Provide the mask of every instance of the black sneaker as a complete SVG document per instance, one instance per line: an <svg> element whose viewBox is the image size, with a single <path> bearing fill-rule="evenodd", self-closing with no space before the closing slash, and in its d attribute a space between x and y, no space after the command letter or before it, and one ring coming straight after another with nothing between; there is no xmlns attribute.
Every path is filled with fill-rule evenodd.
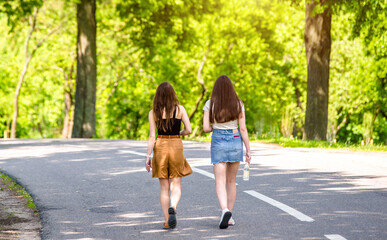
<svg viewBox="0 0 387 240"><path fill-rule="evenodd" d="M177 223L176 216L176 212L174 208L170 207L168 210L169 215L168 222L169 227L173 229L174 228L176 227Z"/></svg>

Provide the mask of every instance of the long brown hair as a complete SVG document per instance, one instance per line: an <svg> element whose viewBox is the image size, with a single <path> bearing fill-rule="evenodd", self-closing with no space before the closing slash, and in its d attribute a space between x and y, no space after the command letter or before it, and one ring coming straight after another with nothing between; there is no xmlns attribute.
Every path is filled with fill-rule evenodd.
<svg viewBox="0 0 387 240"><path fill-rule="evenodd" d="M164 131L171 130L172 126L172 122L171 115L176 108L178 107L179 103L176 93L171 84L167 82L162 82L157 88L155 96L153 102L153 112L154 118L156 122L156 127ZM166 121L162 121L164 111L166 115Z"/></svg>
<svg viewBox="0 0 387 240"><path fill-rule="evenodd" d="M239 119L242 109L241 103L240 99L239 99L230 79L225 75L221 75L216 81L212 92L209 112L210 114L210 122L213 123L216 121L218 123L222 123Z"/></svg>

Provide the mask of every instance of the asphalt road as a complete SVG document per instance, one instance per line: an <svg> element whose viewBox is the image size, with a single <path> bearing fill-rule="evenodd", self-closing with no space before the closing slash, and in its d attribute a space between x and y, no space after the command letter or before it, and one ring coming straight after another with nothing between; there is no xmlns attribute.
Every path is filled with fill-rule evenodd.
<svg viewBox="0 0 387 240"><path fill-rule="evenodd" d="M220 215L210 161L209 143L184 142L185 155L194 170L193 174L183 179L182 188L182 198L177 210L178 227L173 230L162 230L163 218L159 202L159 182L144 170L146 142L125 140L47 140L0 140L0 170L12 176L31 193L41 214L43 228L42 239L238 239L330 239L334 240L351 239L387 239L387 153L370 153L330 152L319 150L292 150L253 144L253 160L249 181L242 181L242 165L237 177L237 199L233 213L236 225L225 230L219 230L218 225Z"/></svg>

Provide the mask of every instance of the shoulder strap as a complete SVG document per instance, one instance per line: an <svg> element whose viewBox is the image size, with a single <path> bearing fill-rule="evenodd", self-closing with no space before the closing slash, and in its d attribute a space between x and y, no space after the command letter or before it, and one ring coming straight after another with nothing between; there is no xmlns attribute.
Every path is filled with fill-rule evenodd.
<svg viewBox="0 0 387 240"><path fill-rule="evenodd" d="M176 112L177 108L176 108L173 113L173 118L174 120L176 116Z"/></svg>

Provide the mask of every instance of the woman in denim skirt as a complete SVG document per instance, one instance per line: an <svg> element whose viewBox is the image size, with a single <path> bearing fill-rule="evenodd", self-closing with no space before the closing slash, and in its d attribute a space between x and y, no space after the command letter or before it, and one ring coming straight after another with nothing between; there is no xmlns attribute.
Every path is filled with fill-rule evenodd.
<svg viewBox="0 0 387 240"><path fill-rule="evenodd" d="M212 92L211 99L207 101L204 107L203 128L204 132L212 132L211 149L211 160L215 177L216 185L216 192L222 212L219 224L220 229L226 228L230 225L235 225L235 221L232 217L232 212L236 197L236 175L239 168L240 162L243 162L243 142L246 149L246 162L250 163L251 158L250 153L250 148L247 130L245 120L245 111L243 103L239 99L230 79L226 76L222 74L216 81Z"/></svg>

